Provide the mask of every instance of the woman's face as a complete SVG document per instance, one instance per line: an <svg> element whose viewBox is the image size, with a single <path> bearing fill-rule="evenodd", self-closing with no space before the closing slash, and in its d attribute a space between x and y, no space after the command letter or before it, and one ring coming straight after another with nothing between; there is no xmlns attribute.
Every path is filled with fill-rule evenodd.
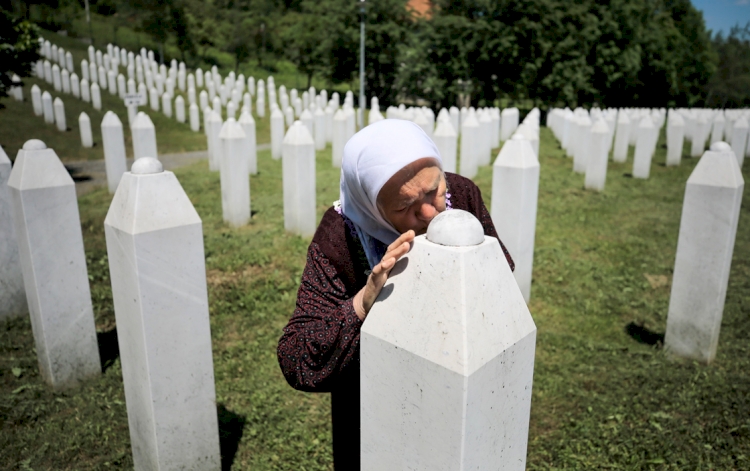
<svg viewBox="0 0 750 471"><path fill-rule="evenodd" d="M378 195L377 203L382 216L393 225L400 234L412 229L418 235L425 233L430 222L435 216L446 209L446 182L443 173L434 159L425 158L416 161L406 166L393 176L383 187Z"/></svg>

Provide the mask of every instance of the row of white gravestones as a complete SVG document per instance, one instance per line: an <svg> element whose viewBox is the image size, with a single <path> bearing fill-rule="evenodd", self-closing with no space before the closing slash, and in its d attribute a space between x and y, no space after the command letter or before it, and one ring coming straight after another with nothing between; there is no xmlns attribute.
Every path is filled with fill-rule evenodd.
<svg viewBox="0 0 750 471"><path fill-rule="evenodd" d="M431 222L425 235L416 238L408 257L397 263L361 331L361 405L361 453L363 470L400 469L525 469L531 400L536 332L535 325L496 238L485 236L482 226L472 214L455 209L440 214ZM459 278L455 279L435 267L453 267Z"/></svg>
<svg viewBox="0 0 750 471"><path fill-rule="evenodd" d="M203 243L202 222L173 173L164 171L160 162L152 157L143 157L135 162L130 172L124 174L104 223L120 354L134 464L136 470L198 469L219 469L221 464Z"/></svg>
<svg viewBox="0 0 750 471"><path fill-rule="evenodd" d="M744 187L744 180L732 148L724 142L713 143L710 151L705 152L687 181L680 226L668 314L665 341L665 348L674 354L709 364L715 358L717 347Z"/></svg>
<svg viewBox="0 0 750 471"><path fill-rule="evenodd" d="M43 142L30 139L19 152L7 183L12 197L13 217L20 262L41 376L57 390L75 386L88 378L99 375L101 370L83 243L74 182L53 150L47 148Z"/></svg>

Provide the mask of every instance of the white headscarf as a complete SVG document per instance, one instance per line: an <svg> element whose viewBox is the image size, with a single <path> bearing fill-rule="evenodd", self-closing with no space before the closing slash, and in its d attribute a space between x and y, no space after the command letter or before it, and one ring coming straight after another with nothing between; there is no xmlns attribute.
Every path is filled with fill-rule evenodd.
<svg viewBox="0 0 750 471"><path fill-rule="evenodd" d="M392 225L382 217L376 203L379 192L388 180L400 170L412 162L426 157L435 159L442 169L442 162L438 149L430 137L416 124L410 121L393 119L385 119L369 125L354 135L344 147L340 184L340 202L342 213L354 223L363 246L371 269L380 261L373 251L371 237L387 245L395 241L401 235Z"/></svg>

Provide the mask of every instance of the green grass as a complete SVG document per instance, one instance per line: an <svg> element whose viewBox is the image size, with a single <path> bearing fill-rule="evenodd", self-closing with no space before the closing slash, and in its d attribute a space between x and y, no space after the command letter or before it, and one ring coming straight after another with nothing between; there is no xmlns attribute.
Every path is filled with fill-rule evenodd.
<svg viewBox="0 0 750 471"><path fill-rule="evenodd" d="M531 311L538 328L538 337L528 455L528 469L748 469L750 465L750 362L748 353L750 290L750 196L744 195L717 358L711 366L671 360L659 348L638 343L624 331L631 321L657 332L665 332L669 285L652 287L645 275L671 278L685 182L698 159L686 159L679 168L664 168L665 150L659 147L649 181L630 179L632 159L626 164L610 163L606 190L602 194L582 190L584 176L572 173L572 160L565 158L547 128L541 129L541 174ZM232 469L331 469L328 395L296 392L285 383L276 361L275 345L292 310L309 240L283 232L281 165L266 152L259 152L259 174L251 178L253 221L239 230L222 224L218 174L209 172L205 161L175 172L203 220L217 396L226 433L243 429ZM39 379L29 319L19 319L0 326L0 468L73 470L132 469L120 360L113 359L101 378L71 392L54 393ZM97 329L109 333L114 325L103 225L111 198L104 188L80 198L79 202ZM338 171L330 166L330 148L318 153L317 195L318 217L338 196ZM482 167L476 180L490 203L491 168Z"/></svg>

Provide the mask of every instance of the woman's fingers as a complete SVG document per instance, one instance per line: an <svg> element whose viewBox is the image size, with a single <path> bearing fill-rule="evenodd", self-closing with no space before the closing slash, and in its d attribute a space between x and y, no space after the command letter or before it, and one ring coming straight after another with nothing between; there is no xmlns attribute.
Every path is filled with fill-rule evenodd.
<svg viewBox="0 0 750 471"><path fill-rule="evenodd" d="M366 313L368 313L387 280L389 274L399 259L409 251L415 235L414 231L410 230L403 234L389 246L382 260L374 267L366 285L362 300L362 305Z"/></svg>

